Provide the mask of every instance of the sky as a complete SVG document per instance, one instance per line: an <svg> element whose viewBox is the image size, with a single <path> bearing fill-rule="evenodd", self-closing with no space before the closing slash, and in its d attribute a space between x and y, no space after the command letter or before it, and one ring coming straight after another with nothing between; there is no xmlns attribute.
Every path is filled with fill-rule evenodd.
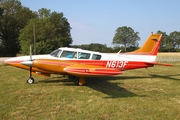
<svg viewBox="0 0 180 120"><path fill-rule="evenodd" d="M169 35L172 32L176 31L180 31L180 0L20 0L23 6L27 7L33 11L37 11L42 8L46 8L51 10L52 13L54 11L59 12L63 12L65 16L70 24L71 28L71 36L73 40L72 45L77 45L95 43L105 44L109 47L113 47L111 44L117 28L125 26L130 27L136 32L139 32L139 37L141 38L139 42L139 46L141 46L153 31L155 34L159 30L165 32Z"/></svg>

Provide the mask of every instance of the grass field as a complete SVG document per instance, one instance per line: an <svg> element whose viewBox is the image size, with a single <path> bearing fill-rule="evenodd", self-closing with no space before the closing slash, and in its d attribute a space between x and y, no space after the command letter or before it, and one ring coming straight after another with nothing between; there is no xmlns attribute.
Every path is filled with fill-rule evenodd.
<svg viewBox="0 0 180 120"><path fill-rule="evenodd" d="M165 62L180 62L180 52L176 52L172 53L174 52L170 52L168 53L158 53L156 61Z"/></svg>
<svg viewBox="0 0 180 120"><path fill-rule="evenodd" d="M1 64L0 67L0 119L5 120L9 119L16 120L28 119L29 120L50 120L62 119L69 120L82 120L86 119L91 120L139 120L179 120L180 118L180 62L172 61L173 67L156 66L151 68L126 71L122 75L113 77L91 78L86 78L87 86L76 86L74 82L65 77L58 76L54 76L50 78L34 77L36 79L35 84L27 84L26 81L28 75L27 71ZM178 58L176 55L173 59ZM161 57L166 58L162 55Z"/></svg>

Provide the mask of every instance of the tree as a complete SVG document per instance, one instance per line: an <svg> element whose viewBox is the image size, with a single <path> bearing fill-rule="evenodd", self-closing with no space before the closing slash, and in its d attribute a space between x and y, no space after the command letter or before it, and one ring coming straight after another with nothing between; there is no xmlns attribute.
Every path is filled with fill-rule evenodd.
<svg viewBox="0 0 180 120"><path fill-rule="evenodd" d="M176 31L172 32L171 32L169 36L170 36L170 39L172 43L172 45L175 51L178 51L180 48L180 32Z"/></svg>
<svg viewBox="0 0 180 120"><path fill-rule="evenodd" d="M42 19L50 17L51 11L50 10L45 8L42 8L38 10L38 15L40 19Z"/></svg>
<svg viewBox="0 0 180 120"><path fill-rule="evenodd" d="M83 49L95 51L100 52L107 52L107 46L104 44L94 43L93 43L86 45L82 45L81 48Z"/></svg>
<svg viewBox="0 0 180 120"><path fill-rule="evenodd" d="M4 10L0 7L0 18L2 15Z"/></svg>
<svg viewBox="0 0 180 120"><path fill-rule="evenodd" d="M58 41L60 46L58 47L62 46L65 47L69 47L70 45L71 43L72 45L73 40L72 40L70 31L71 29L70 25L68 21L64 16L63 18L64 14L61 12L62 13L52 12L51 16L50 17L50 21L52 25L52 27L53 25L55 29L54 30L54 37L56 41Z"/></svg>
<svg viewBox="0 0 180 120"><path fill-rule="evenodd" d="M172 49L172 43L170 39L169 35L166 34L166 32L163 32L159 30L158 32L157 30L157 33L162 34L162 38L159 51L164 52L170 52Z"/></svg>
<svg viewBox="0 0 180 120"><path fill-rule="evenodd" d="M0 20L0 41L1 39L0 46L0 56L15 56L20 50L19 41L18 39L20 30L24 27L29 20L30 19L35 17L35 15L32 11L27 8L22 6L20 1L16 0L1 0L0 3L1 10L0 11L1 15Z"/></svg>
<svg viewBox="0 0 180 120"><path fill-rule="evenodd" d="M51 52L51 51L60 47L68 47L72 42L72 40L70 32L71 27L67 20L63 15L63 13L52 12L52 13L48 10L44 8L41 9L37 11L40 13L38 13L39 17L35 19L32 19L21 32L19 37L21 48L21 53L24 54L29 54L29 47L30 45L34 47L34 43L33 28L35 25L35 29L36 47L36 53L39 54L46 54Z"/></svg>
<svg viewBox="0 0 180 120"><path fill-rule="evenodd" d="M123 45L125 50L126 53L127 47L136 47L138 46L138 42L136 41L140 40L140 37L138 35L139 33L134 31L131 27L123 26L124 27L120 27L116 29L116 32L114 37L113 40L112 44L117 46L119 45Z"/></svg>

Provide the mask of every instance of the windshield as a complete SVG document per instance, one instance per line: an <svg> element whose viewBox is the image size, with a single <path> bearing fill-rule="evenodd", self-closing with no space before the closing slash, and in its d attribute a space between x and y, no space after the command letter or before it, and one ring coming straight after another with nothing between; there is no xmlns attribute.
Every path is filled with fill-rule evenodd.
<svg viewBox="0 0 180 120"><path fill-rule="evenodd" d="M59 57L61 53L62 50L58 49L57 49L50 53L51 56L55 57Z"/></svg>

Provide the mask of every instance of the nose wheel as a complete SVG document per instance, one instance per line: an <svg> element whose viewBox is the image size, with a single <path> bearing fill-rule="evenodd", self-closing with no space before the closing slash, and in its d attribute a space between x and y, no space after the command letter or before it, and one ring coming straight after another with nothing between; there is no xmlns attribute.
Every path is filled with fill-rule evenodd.
<svg viewBox="0 0 180 120"><path fill-rule="evenodd" d="M27 83L32 84L34 83L34 78L33 77L29 77L27 80Z"/></svg>
<svg viewBox="0 0 180 120"><path fill-rule="evenodd" d="M32 67L30 67L30 75L28 79L27 78L27 83L32 84L34 83L34 78L32 76Z"/></svg>

